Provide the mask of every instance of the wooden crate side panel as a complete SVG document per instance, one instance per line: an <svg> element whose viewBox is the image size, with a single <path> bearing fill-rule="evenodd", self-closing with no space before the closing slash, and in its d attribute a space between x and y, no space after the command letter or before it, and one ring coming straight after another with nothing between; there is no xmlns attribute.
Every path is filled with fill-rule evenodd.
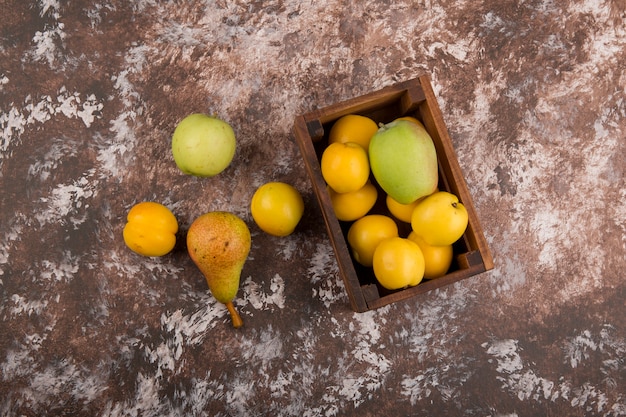
<svg viewBox="0 0 626 417"><path fill-rule="evenodd" d="M329 232L329 238L337 259L341 277L343 278L346 290L352 309L358 312L362 312L367 310L367 305L363 296L360 290L360 283L357 275L352 266L352 261L338 221L334 215L330 198L326 190L326 185L321 174L318 161L313 147L313 143L308 136L308 129L304 118L297 118L294 127L294 132L299 146L304 157L305 166L311 179L318 202L322 208L323 217L326 227Z"/></svg>
<svg viewBox="0 0 626 417"><path fill-rule="evenodd" d="M320 110L315 110L304 115L305 121L317 120L324 125L333 122L343 116L350 114L354 114L367 115L371 114L377 110L384 109L392 103L397 102L402 95L402 91L394 90L383 91L369 94L365 96L341 102Z"/></svg>
<svg viewBox="0 0 626 417"><path fill-rule="evenodd" d="M417 286L401 290L378 298L366 299L370 310L379 308L386 305L409 299L417 295L439 288L447 286L456 282L478 274L485 271L484 265L481 263L470 268L453 272L437 279L424 281Z"/></svg>
<svg viewBox="0 0 626 417"><path fill-rule="evenodd" d="M420 107L420 112L426 126L436 143L438 153L441 152L446 158L439 158L443 169L448 177L450 184L451 192L455 193L461 200L467 209L469 218L468 231L466 231L465 236L471 244L473 249L477 249L480 251L486 270L493 269L493 260L484 236L484 234L474 207L473 201L462 172L450 137L443 119L443 116L439 107L435 96L427 77L423 75L420 79L422 82L427 104Z"/></svg>

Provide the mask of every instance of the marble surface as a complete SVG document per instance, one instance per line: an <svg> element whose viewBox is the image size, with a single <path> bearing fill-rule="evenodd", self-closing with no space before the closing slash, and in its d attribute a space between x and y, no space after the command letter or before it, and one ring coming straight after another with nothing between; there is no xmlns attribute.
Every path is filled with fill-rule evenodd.
<svg viewBox="0 0 626 417"><path fill-rule="evenodd" d="M333 416L432 415L477 416L626 416L626 338L625 317L626 189L624 180L626 123L626 3L622 0L536 0L302 1L1 0L0 27L0 416ZM492 271L375 311L358 314L350 310L321 215L291 130L295 115L423 74L429 73L496 264ZM246 326L233 330L225 308L214 300L181 243L165 258L143 258L126 249L121 235L131 205L146 200L162 202L173 211L181 224L180 240L195 217L209 210L228 210L241 216L250 226L253 241L236 304ZM232 124L240 142L232 165L216 178L202 179L183 175L175 166L169 147L175 123L191 112L215 113ZM254 188L270 180L288 181L303 193L307 211L295 234L285 238L268 237L255 226L247 208Z"/></svg>

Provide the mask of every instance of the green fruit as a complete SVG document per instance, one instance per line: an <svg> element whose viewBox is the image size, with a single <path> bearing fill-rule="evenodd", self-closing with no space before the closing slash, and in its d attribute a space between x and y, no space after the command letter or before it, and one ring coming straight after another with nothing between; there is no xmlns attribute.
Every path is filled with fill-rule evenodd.
<svg viewBox="0 0 626 417"><path fill-rule="evenodd" d="M234 156L236 148L236 141L234 131L229 124L215 117L202 114L191 114L183 119L176 127L172 139L172 151L174 159L178 167L183 173L203 177L211 177L220 173L230 164Z"/></svg>
<svg viewBox="0 0 626 417"><path fill-rule="evenodd" d="M251 244L251 235L246 223L233 213L216 211L204 214L198 217L190 226L187 235L187 246L190 257L203 274L210 290L216 300L226 305L231 315L234 327L239 327L243 324L233 305L232 301L238 292L241 272L250 250Z"/></svg>
<svg viewBox="0 0 626 417"><path fill-rule="evenodd" d="M426 130L415 123L404 120L397 120L383 126L375 133L370 142L369 149L369 157L371 170L376 180L383 190L396 201L402 204L409 204L418 199L434 192L438 184L437 154L432 139Z"/></svg>

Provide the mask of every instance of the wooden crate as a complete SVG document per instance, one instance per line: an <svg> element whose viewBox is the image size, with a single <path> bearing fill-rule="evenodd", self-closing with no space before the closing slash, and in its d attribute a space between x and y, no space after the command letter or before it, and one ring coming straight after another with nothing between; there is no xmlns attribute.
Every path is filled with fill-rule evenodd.
<svg viewBox="0 0 626 417"><path fill-rule="evenodd" d="M296 117L293 130L316 194L338 263L340 274L344 281L352 309L359 312L375 309L467 278L493 268L493 261L464 179L439 107L427 74L415 79L393 85L374 92ZM339 221L335 216L320 168L320 158L328 143L328 132L336 120L347 114L358 114L372 118L377 123L387 123L401 116L413 116L422 121L433 140L437 151L439 166L439 188L457 195L466 208L469 216L469 224L463 237L453 245L454 255L452 266L445 276L431 280L423 280L419 285L401 290L389 291L378 284L371 268L365 268L352 259L348 246L346 236L351 223ZM389 214L384 201L384 193L379 191L379 200L370 213ZM410 225L398 222L400 234L406 236L410 230Z"/></svg>

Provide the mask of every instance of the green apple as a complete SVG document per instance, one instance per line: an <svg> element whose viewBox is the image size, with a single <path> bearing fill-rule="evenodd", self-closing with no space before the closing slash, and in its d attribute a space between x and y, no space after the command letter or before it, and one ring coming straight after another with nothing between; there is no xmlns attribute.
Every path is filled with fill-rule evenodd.
<svg viewBox="0 0 626 417"><path fill-rule="evenodd" d="M172 152L176 164L183 173L203 177L212 177L222 172L231 162L234 156L236 148L236 141L234 131L228 123L215 117L203 114L196 113L186 116L176 127L172 139Z"/></svg>
<svg viewBox="0 0 626 417"><path fill-rule="evenodd" d="M441 246L450 245L457 241L464 233L468 224L468 214L466 209L457 196L451 193L443 191L438 191L422 200L415 208L412 214L411 221L411 225L414 232L430 245L435 246Z"/></svg>
<svg viewBox="0 0 626 417"><path fill-rule="evenodd" d="M380 127L371 139L369 147L369 157L372 174L383 190L396 201L402 204L409 204L420 198L430 194L436 190L438 183L438 171L436 150L432 139L426 130L417 124L406 120L397 120Z"/></svg>

